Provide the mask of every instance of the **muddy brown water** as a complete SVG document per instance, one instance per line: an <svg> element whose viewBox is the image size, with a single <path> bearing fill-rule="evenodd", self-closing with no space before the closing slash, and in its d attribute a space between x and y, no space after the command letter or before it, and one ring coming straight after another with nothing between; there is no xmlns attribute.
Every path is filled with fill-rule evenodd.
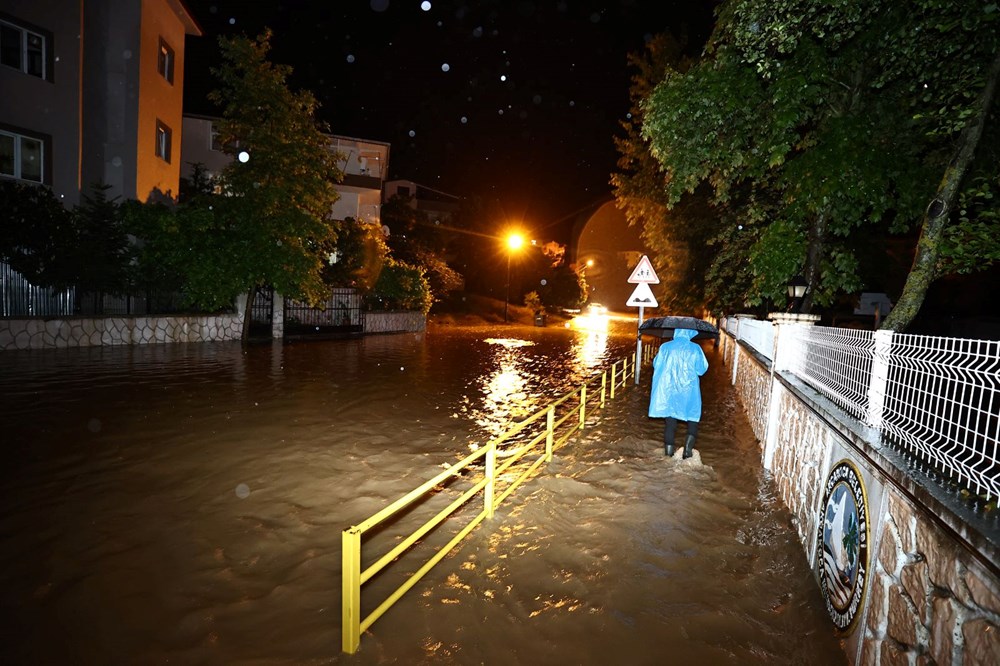
<svg viewBox="0 0 1000 666"><path fill-rule="evenodd" d="M505 427L635 349L634 327L625 322L607 333L554 327L461 328L353 340L242 347L227 343L0 353L0 424L6 461L0 474L0 608L3 616L0 662L20 664L683 664L846 664L786 511L759 463L759 450L715 350L706 347L711 367L703 382L705 410L696 459L682 463L662 456L662 421L646 418L649 373L609 404L533 478L365 633L354 656L340 653L341 532L410 490Z"/></svg>

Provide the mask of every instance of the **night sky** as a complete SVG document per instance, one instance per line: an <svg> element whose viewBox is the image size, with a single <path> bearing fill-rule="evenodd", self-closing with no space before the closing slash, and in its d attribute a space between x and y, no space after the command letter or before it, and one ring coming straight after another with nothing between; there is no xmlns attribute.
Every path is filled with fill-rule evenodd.
<svg viewBox="0 0 1000 666"><path fill-rule="evenodd" d="M293 66L292 88L309 88L322 104L319 115L333 133L391 143L389 178L404 178L463 197L480 197L506 216L558 241L576 212L610 196L609 178L618 159L612 137L623 134L619 122L626 117L631 73L626 54L643 50L644 41L660 31L689 36L696 54L709 33L715 1L621 0L612 3L587 0L472 0L465 2L434 0L288 0L256 3L228 0L186 0L205 36L187 39L185 108L192 113L214 113L203 96L214 85L207 68L218 63L216 36L234 34L257 35L265 25L274 31L272 61Z"/></svg>

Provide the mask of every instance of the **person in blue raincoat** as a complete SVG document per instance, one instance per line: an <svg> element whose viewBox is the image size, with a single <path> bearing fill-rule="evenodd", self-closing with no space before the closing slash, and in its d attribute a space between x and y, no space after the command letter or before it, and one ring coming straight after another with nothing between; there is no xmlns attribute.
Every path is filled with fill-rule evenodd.
<svg viewBox="0 0 1000 666"><path fill-rule="evenodd" d="M685 444L683 458L691 457L701 416L702 406L700 387L700 377L707 371L708 362L701 347L691 340L697 335L697 331L688 329L676 329L672 340L662 344L653 360L653 373L648 416L666 419L664 434L665 453L668 457L674 455L674 441L678 420L686 421L687 425L687 436Z"/></svg>

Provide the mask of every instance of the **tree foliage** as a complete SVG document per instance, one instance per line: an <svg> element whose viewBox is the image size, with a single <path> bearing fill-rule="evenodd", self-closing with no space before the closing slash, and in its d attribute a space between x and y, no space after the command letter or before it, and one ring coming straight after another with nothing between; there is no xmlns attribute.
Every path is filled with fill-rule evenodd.
<svg viewBox="0 0 1000 666"><path fill-rule="evenodd" d="M71 210L65 209L49 188L7 181L0 184L0 258L35 285L60 289L75 287L82 292L101 293L123 293L129 289L132 278L130 267L132 254L119 202L106 196L107 185L95 184L82 197L82 202Z"/></svg>
<svg viewBox="0 0 1000 666"><path fill-rule="evenodd" d="M865 226L898 233L916 225L935 190L935 181L954 164L956 147L968 144L967 129L989 112L981 102L997 49L996 4L931 0L900 4L885 0L830 3L819 0L782 0L764 5L747 0L729 0L720 7L719 18L704 59L684 72L670 71L643 104L643 134L663 169L668 207L705 185L711 188L711 201L718 207L739 198L742 205L729 221L758 232L746 260L751 279L749 302L783 301L784 283L798 271L806 275L811 287L808 303L830 304L841 293L857 292L863 285L854 239ZM715 236L718 253L733 255L724 245L739 236L730 231ZM954 237L974 243L989 238L979 227ZM973 227L988 218L977 217Z"/></svg>

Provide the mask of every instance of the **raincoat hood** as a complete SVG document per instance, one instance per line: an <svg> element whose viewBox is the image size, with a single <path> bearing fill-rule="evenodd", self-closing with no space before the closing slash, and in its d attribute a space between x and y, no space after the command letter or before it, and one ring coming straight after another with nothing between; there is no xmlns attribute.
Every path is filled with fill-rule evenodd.
<svg viewBox="0 0 1000 666"><path fill-rule="evenodd" d="M690 329L675 329L674 334L674 339L680 339L691 340L696 336L698 332L694 330Z"/></svg>

